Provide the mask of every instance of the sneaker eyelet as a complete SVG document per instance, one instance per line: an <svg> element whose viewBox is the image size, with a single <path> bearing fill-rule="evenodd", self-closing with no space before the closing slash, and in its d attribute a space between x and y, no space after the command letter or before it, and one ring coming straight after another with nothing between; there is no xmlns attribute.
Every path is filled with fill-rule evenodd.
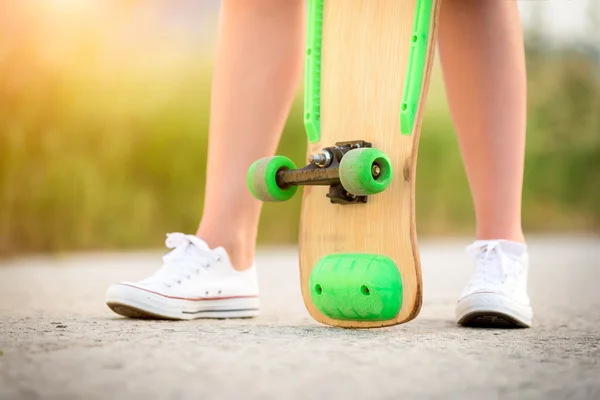
<svg viewBox="0 0 600 400"><path fill-rule="evenodd" d="M177 283L180 284L183 282L180 280L178 280Z"/></svg>
<svg viewBox="0 0 600 400"><path fill-rule="evenodd" d="M205 295L208 295L209 293L209 291L207 291L206 290Z"/></svg>

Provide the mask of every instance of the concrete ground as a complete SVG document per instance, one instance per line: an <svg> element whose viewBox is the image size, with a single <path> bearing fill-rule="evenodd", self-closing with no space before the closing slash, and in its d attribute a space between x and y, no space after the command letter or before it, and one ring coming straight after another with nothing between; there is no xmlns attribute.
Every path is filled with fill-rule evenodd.
<svg viewBox="0 0 600 400"><path fill-rule="evenodd" d="M417 319L405 325L373 330L345 330L320 325L310 318L301 301L295 248L261 250L258 259L262 297L262 316L244 320L172 322L127 320L112 313L103 303L106 286L117 281L143 278L157 267L161 253L93 254L17 259L0 262L0 399L404 399L409 398L456 399L600 399L600 239L594 238L530 238L531 259L530 292L536 315L535 327L524 330L491 330L460 328L453 321L453 305L472 268L464 252L465 240L442 241L422 240L421 245L425 291L424 308Z"/></svg>

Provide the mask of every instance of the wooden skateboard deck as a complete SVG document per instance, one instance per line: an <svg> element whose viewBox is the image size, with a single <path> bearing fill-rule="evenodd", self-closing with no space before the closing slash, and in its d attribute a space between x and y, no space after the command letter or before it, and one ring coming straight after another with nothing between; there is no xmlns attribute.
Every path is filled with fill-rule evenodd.
<svg viewBox="0 0 600 400"><path fill-rule="evenodd" d="M269 201L282 201L294 194L298 185L304 186L299 237L301 288L305 305L313 318L323 324L352 328L383 327L407 322L418 316L422 301L421 272L415 220L415 182L419 135L435 48L439 0L309 0L306 52L305 125L307 130L309 165L298 170L291 161L279 157L280 163L263 160L250 167L248 184L256 198Z"/></svg>

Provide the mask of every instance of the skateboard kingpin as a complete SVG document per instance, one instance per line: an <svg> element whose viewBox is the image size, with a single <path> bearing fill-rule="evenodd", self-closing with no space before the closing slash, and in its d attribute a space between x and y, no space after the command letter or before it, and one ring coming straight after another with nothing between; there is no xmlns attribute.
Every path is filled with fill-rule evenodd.
<svg viewBox="0 0 600 400"><path fill-rule="evenodd" d="M305 68L305 95L304 122L308 138L308 164L299 170L289 158L278 156L257 160L248 171L248 186L254 196L263 201L284 201L293 197L299 186L303 186L299 240L301 288L305 305L313 318L323 324L352 328L382 327L408 322L419 314L422 302L422 281L415 220L415 174L421 123L435 48L440 0L309 0Z"/></svg>

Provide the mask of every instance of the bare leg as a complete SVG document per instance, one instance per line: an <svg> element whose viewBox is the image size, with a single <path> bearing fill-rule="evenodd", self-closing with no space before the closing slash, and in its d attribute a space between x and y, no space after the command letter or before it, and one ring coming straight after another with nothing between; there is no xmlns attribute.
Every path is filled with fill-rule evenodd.
<svg viewBox="0 0 600 400"><path fill-rule="evenodd" d="M515 1L443 0L441 8L439 35L439 48L451 111L458 134L459 142L474 202L477 221L477 240L502 239L523 242L524 238L521 225L521 203L526 125L526 77L523 39L517 5Z"/></svg>
<svg viewBox="0 0 600 400"><path fill-rule="evenodd" d="M251 196L246 185L246 173L252 162L261 157L273 155L277 146L294 97L302 70L304 34L304 14L305 2L300 0L233 0L222 2L217 58L215 64L211 103L211 116L205 204L203 215L197 234L202 239L211 247L222 246L227 250L236 269L243 270L252 262L261 207L261 203Z"/></svg>

